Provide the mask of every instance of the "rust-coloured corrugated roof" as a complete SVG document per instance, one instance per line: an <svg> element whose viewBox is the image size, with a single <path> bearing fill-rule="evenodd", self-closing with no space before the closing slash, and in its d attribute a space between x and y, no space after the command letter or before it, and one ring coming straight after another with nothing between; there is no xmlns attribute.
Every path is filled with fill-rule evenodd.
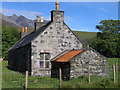
<svg viewBox="0 0 120 90"><path fill-rule="evenodd" d="M70 60L72 58L84 50L71 50L73 51L69 51L56 59L55 61L58 62L66 62Z"/></svg>

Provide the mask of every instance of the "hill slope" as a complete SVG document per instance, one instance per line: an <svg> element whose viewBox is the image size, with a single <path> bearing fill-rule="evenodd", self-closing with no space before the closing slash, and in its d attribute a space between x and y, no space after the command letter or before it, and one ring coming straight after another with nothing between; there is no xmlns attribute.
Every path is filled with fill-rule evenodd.
<svg viewBox="0 0 120 90"><path fill-rule="evenodd" d="M93 40L92 39L96 37L97 33L98 32L89 32L77 31L73 31L74 34L80 39L83 44L91 44L89 43Z"/></svg>
<svg viewBox="0 0 120 90"><path fill-rule="evenodd" d="M78 31L73 31L78 37L78 38L82 40L85 39L94 39L92 38L96 37L97 32L90 32Z"/></svg>
<svg viewBox="0 0 120 90"><path fill-rule="evenodd" d="M7 24L5 25L10 26L17 27L19 31L21 31L21 27L24 26L24 27L28 27L28 31L29 33L33 31L34 29L34 22L37 20L31 20L22 15L18 16L15 14L14 14L11 16L6 16L2 14L0 12L0 15L2 15L2 23ZM97 32L90 32L78 31L74 31L73 30L74 34L76 34L77 37L85 44L89 43L87 44L89 44L94 37L96 37ZM44 20L45 23L48 23L50 21Z"/></svg>
<svg viewBox="0 0 120 90"><path fill-rule="evenodd" d="M0 14L0 20L2 20L2 22L0 22L0 24L4 24L8 26L9 26L18 27L16 28L20 27L20 26L16 24L13 20L10 19L6 16L1 13Z"/></svg>

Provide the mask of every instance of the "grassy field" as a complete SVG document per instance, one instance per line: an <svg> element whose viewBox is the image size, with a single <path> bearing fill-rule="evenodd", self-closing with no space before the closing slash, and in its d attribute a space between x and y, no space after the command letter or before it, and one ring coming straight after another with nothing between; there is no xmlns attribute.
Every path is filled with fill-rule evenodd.
<svg viewBox="0 0 120 90"><path fill-rule="evenodd" d="M118 58L106 58L109 60L110 76L109 78L99 78L92 76L91 77L91 84L88 84L88 80L87 76L82 76L78 78L74 78L68 81L62 81L62 88L117 88L118 86L118 73L116 73L116 81L114 84L113 79L112 68L112 64L116 63L117 61L118 63ZM12 71L7 68L8 62L9 61L3 61L2 64L2 87L5 88L24 88L25 86L25 75L14 71ZM28 76L28 88L59 88L59 80L54 78L45 77L33 76Z"/></svg>
<svg viewBox="0 0 120 90"><path fill-rule="evenodd" d="M89 32L77 31L73 31L74 33L84 45L89 44L90 44L95 37L96 37L97 33L98 32Z"/></svg>
<svg viewBox="0 0 120 90"><path fill-rule="evenodd" d="M80 40L87 39L93 39L95 36L96 38L97 32L89 32L77 31L73 31L78 37Z"/></svg>

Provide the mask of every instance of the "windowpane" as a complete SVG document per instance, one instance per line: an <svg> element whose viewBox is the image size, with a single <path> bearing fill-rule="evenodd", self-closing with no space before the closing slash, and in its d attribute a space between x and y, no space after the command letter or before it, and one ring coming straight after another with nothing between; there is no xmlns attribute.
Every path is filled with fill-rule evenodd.
<svg viewBox="0 0 120 90"><path fill-rule="evenodd" d="M44 61L40 61L40 68L44 68Z"/></svg>
<svg viewBox="0 0 120 90"><path fill-rule="evenodd" d="M44 53L40 53L40 60L44 60Z"/></svg>
<svg viewBox="0 0 120 90"><path fill-rule="evenodd" d="M45 68L49 68L49 61L45 61Z"/></svg>
<svg viewBox="0 0 120 90"><path fill-rule="evenodd" d="M50 53L46 53L45 56L45 60L50 60Z"/></svg>

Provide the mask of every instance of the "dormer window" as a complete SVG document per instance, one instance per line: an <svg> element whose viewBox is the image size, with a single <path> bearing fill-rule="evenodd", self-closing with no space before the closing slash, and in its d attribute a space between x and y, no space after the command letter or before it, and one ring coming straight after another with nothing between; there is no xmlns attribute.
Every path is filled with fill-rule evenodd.
<svg viewBox="0 0 120 90"><path fill-rule="evenodd" d="M50 68L50 60L49 62L51 55L50 57L50 53L40 53L40 68L43 69Z"/></svg>

